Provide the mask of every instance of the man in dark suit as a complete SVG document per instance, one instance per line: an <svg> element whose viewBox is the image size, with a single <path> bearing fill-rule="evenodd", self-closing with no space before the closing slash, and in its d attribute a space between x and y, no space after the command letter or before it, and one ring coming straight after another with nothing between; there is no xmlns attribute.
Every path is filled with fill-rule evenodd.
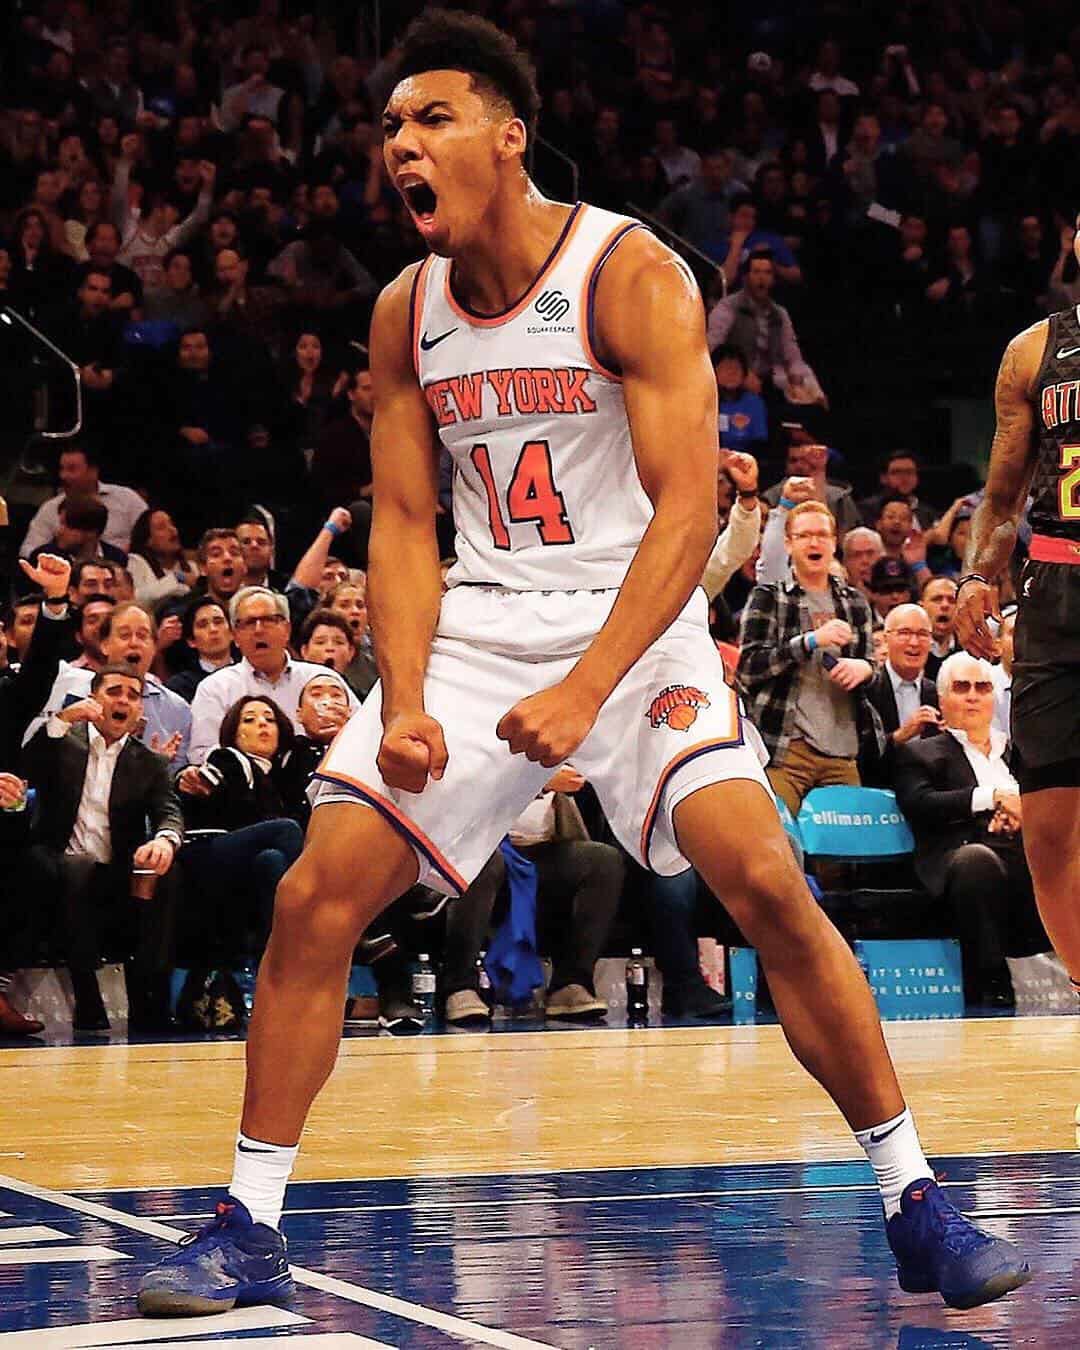
<svg viewBox="0 0 1080 1350"><path fill-rule="evenodd" d="M163 1030L167 1024L172 897L169 885L154 885L169 872L184 829L181 808L170 781L166 759L138 742L134 734L143 712L142 678L128 666L108 665L94 675L90 694L49 718L24 750L24 768L30 784L37 789L40 805L31 836L27 873L37 895L58 895L75 998L75 1030L108 1030L95 972L103 947L119 946L125 958L130 1030Z"/></svg>
<svg viewBox="0 0 1080 1350"><path fill-rule="evenodd" d="M992 727L995 687L990 664L959 652L946 660L939 674L938 691L945 733L928 739L912 739L895 750L895 787L899 804L912 827L916 840L915 869L924 887L948 903L956 917L963 958L966 1001L1010 1006L1014 1000L1004 956L1049 951L1051 945L1037 916L1031 879L1021 843L1022 812L1019 788L1005 761L1006 735Z"/></svg>
<svg viewBox="0 0 1080 1350"><path fill-rule="evenodd" d="M883 752L874 736L863 734L860 739L859 769L861 781L868 786L893 788L895 748L919 737L938 734L941 723L936 686L924 674L932 637L931 621L923 608L916 604L904 604L891 611L885 621L886 662L864 687L865 696L879 716L886 739Z"/></svg>

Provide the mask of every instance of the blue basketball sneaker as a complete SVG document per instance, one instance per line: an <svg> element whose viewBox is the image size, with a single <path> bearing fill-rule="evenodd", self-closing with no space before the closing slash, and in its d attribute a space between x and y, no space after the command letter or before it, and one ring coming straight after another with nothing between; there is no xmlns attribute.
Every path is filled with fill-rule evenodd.
<svg viewBox="0 0 1080 1350"><path fill-rule="evenodd" d="M898 1265L898 1279L901 1289L909 1293L939 1292L947 1305L959 1309L969 1309L998 1298L1029 1281L1032 1275L1028 1264L1014 1244L988 1233L971 1222L947 1200L938 1183L928 1178L909 1183L901 1197L901 1211L886 1222L887 1237Z"/></svg>
<svg viewBox="0 0 1080 1350"><path fill-rule="evenodd" d="M200 1231L182 1240L177 1249L140 1280L137 1308L145 1316L188 1316L226 1312L237 1305L277 1301L293 1291L284 1237L266 1224L255 1224L244 1205L230 1196L218 1206L214 1220Z"/></svg>

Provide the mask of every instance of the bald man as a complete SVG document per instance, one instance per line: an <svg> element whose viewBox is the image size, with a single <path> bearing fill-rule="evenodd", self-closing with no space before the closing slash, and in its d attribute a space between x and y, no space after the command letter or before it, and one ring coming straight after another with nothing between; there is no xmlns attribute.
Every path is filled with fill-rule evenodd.
<svg viewBox="0 0 1080 1350"><path fill-rule="evenodd" d="M932 640L932 623L926 611L919 604L907 603L894 608L885 619L886 661L865 687L865 696L880 718L885 737L884 749L864 735L860 747L859 769L863 783L870 786L893 788L894 748L920 737L938 734L941 724L936 686L924 673Z"/></svg>

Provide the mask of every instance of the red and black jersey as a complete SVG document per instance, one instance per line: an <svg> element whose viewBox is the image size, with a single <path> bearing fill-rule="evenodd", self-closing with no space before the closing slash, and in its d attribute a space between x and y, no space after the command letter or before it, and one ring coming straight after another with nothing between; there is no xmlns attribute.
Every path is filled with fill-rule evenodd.
<svg viewBox="0 0 1080 1350"><path fill-rule="evenodd" d="M1039 441L1038 456L1030 491L1033 499L1029 520L1035 533L1080 543L1080 305L1054 314L1049 318L1047 342L1035 386Z"/></svg>

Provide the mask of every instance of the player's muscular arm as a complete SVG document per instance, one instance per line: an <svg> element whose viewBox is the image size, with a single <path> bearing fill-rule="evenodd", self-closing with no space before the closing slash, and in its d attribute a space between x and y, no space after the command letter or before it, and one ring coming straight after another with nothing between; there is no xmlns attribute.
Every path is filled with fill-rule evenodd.
<svg viewBox="0 0 1080 1350"><path fill-rule="evenodd" d="M623 373L625 399L640 480L656 510L606 623L565 681L516 705L499 723L499 734L513 749L547 765L561 764L585 737L605 701L632 665L670 625L700 581L716 537L717 418L716 387L706 348L704 313L697 287L674 255L651 236L636 231L619 246L601 274L596 297L598 337L603 358Z"/></svg>
<svg viewBox="0 0 1080 1350"><path fill-rule="evenodd" d="M372 430L373 512L369 549L369 609L377 662L382 683L384 737L378 764L387 784L419 792L429 776L440 777L447 757L440 727L424 714L423 683L440 604L441 578L435 531L438 453L433 421L413 368L409 324L409 300L414 270L410 267L382 293L375 307L370 334L370 357L375 405Z"/></svg>
<svg viewBox="0 0 1080 1350"><path fill-rule="evenodd" d="M972 519L971 533L965 561L965 573L977 573L992 583L1006 567L1015 545L1018 522L1023 510L1037 456L1037 442L1033 390L1046 342L1047 324L1044 320L1021 333L1009 343L1002 360L995 388L996 428L991 451L991 461L984 498ZM987 625L987 619L997 616L997 595L990 585L974 579L963 584L958 601L957 632L964 647L974 655L996 660L999 648Z"/></svg>

